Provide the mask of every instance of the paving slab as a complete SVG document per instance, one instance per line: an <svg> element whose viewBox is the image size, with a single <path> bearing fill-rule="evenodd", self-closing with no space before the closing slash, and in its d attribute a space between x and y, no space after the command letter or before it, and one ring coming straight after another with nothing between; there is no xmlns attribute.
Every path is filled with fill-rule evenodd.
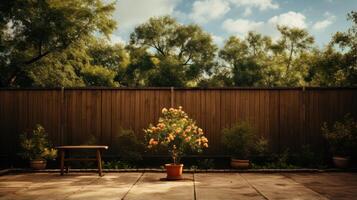
<svg viewBox="0 0 357 200"><path fill-rule="evenodd" d="M337 200L348 200L357 199L357 173L347 173L338 172L334 173L306 173L292 174L286 173L285 176L289 177L295 181L302 184L307 187L325 196L330 199Z"/></svg>
<svg viewBox="0 0 357 200"><path fill-rule="evenodd" d="M89 200L103 200L122 199L125 195L139 178L141 177L142 173L114 173L110 174L106 173L105 176L98 179L89 185L84 186L73 194L71 194L65 199L68 200L82 199Z"/></svg>
<svg viewBox="0 0 357 200"><path fill-rule="evenodd" d="M184 180L176 181L165 181L159 179L165 178L166 174L164 173L145 173L140 179L127 194L124 199L127 200L146 200L150 199L161 200L175 199L180 200L190 200L194 199L193 174L185 173L183 176Z"/></svg>
<svg viewBox="0 0 357 200"><path fill-rule="evenodd" d="M208 200L216 200L220 199L231 200L241 199L248 200L259 200L266 199L262 196L242 178L240 174L236 173L223 174L223 173L199 173L194 175L195 181L196 195L197 199Z"/></svg>
<svg viewBox="0 0 357 200"><path fill-rule="evenodd" d="M32 200L38 200L45 199L43 200L54 199L63 199L71 194L73 194L81 189L85 186L98 179L99 177L89 173L87 174L70 174L63 176L58 175L60 174L48 173L37 173L33 174L27 174L5 177L7 176L2 177L0 184L0 190L2 194L1 199ZM8 191L12 188L12 191Z"/></svg>
<svg viewBox="0 0 357 200"><path fill-rule="evenodd" d="M268 199L281 200L327 200L327 198L312 190L302 185L283 175L279 174L267 174L259 173L261 174L247 173L243 173L242 176L249 184L257 190Z"/></svg>

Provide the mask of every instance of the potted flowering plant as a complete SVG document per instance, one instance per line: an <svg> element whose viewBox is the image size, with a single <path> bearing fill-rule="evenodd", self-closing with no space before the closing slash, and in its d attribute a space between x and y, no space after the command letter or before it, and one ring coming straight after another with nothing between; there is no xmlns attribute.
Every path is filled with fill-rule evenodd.
<svg viewBox="0 0 357 200"><path fill-rule="evenodd" d="M350 117L350 115L346 115L342 121L336 121L331 127L325 122L322 127L322 131L323 135L328 142L333 155L333 162L336 167L341 168L345 168L349 166L350 155L353 155L355 149L357 144L357 121Z"/></svg>
<svg viewBox="0 0 357 200"><path fill-rule="evenodd" d="M56 158L57 154L57 150L53 148L52 149L49 140L48 142L47 134L44 129L41 125L37 124L35 128L29 133L24 133L20 135L20 143L23 150L22 156L26 159L30 159L30 167L33 169L41 170L39 169L45 169L47 163L46 159L52 159Z"/></svg>
<svg viewBox="0 0 357 200"><path fill-rule="evenodd" d="M178 109L172 108L168 109L164 108L162 110L162 115L159 119L157 125L154 126L150 124L148 128L144 130L146 138L148 142L147 148L151 149L156 147L160 145L161 146L166 147L174 163L164 165L167 171L167 179L172 180L182 179L182 174L183 164L180 163L180 160L186 151L190 150L198 152L202 152L203 148L208 148L208 140L204 135L203 130L196 125L195 121L189 118L187 114L183 111L181 105Z"/></svg>

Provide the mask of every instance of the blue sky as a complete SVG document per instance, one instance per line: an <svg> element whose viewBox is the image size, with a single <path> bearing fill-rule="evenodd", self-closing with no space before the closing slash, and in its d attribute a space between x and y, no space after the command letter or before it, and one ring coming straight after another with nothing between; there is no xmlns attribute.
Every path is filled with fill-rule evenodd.
<svg viewBox="0 0 357 200"><path fill-rule="evenodd" d="M292 27L306 28L315 38L316 44L321 47L329 42L332 35L337 31L345 31L352 23L346 20L347 13L353 10L357 11L357 0L118 0L116 4L116 9L114 16L118 23L118 28L114 32L112 36L112 42L124 42L128 41L129 36L136 26L146 21L151 17L155 16L170 15L176 18L179 22L184 24L195 23L201 26L206 31L210 33L217 44L221 46L229 36L235 35L243 38L249 30L256 31L274 38L278 38L279 34L276 30L276 25L286 25Z"/></svg>

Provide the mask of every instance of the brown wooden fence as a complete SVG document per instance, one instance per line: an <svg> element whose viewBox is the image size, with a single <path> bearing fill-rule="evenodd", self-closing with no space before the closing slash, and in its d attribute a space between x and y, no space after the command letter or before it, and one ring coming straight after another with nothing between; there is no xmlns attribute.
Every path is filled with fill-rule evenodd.
<svg viewBox="0 0 357 200"><path fill-rule="evenodd" d="M126 88L122 89L94 88L80 88L60 89L0 89L0 155L14 155L18 150L18 134L38 123L42 124L48 132L51 139L55 145L64 144L78 144L91 134L97 137L100 143L111 145L113 138L118 131L120 127L133 129L139 137L143 135L142 129L157 121L163 107L177 106L181 105L188 114L197 121L198 125L204 129L209 140L211 154L221 154L220 138L222 128L241 120L247 120L256 127L258 134L269 139L271 148L276 152L287 148L298 151L303 144L310 144L316 150L323 147L324 142L321 136L320 127L324 121L330 122L339 119L348 112L357 118L357 88L279 88L267 89L252 88L190 89L156 88L134 89Z"/></svg>

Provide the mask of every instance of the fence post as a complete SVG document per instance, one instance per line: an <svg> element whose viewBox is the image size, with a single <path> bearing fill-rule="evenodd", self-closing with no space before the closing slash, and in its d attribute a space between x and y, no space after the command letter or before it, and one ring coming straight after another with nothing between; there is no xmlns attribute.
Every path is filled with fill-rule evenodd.
<svg viewBox="0 0 357 200"><path fill-rule="evenodd" d="M302 88L302 110L303 108L302 115L303 115L302 118L302 125L303 123L302 127L303 131L302 135L304 136L303 141L304 144L307 144L306 129L307 131L306 126L306 92L305 94L306 89L304 85Z"/></svg>
<svg viewBox="0 0 357 200"><path fill-rule="evenodd" d="M60 121L61 121L60 126L60 145L63 145L64 143L64 131L65 115L65 102L64 87L61 87L61 110L60 114L61 112Z"/></svg>
<svg viewBox="0 0 357 200"><path fill-rule="evenodd" d="M171 95L170 94L171 98L170 96L171 100L170 98L171 102L171 107L174 107L174 87L170 87Z"/></svg>

